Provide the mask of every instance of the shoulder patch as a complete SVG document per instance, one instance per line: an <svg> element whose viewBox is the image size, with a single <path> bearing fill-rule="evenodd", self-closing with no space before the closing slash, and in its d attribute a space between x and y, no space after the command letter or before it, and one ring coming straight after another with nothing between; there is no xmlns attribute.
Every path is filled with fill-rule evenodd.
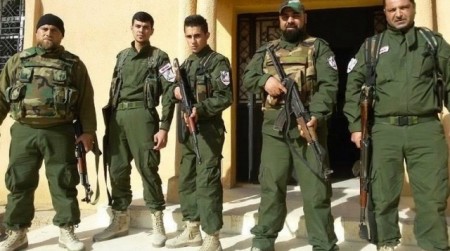
<svg viewBox="0 0 450 251"><path fill-rule="evenodd" d="M230 76L229 71L220 71L220 79L223 84L227 86L229 85L231 81L230 80Z"/></svg>
<svg viewBox="0 0 450 251"><path fill-rule="evenodd" d="M389 46L384 46L380 48L379 54L381 54L385 53L389 51Z"/></svg>
<svg viewBox="0 0 450 251"><path fill-rule="evenodd" d="M328 63L332 69L333 68L334 70L338 70L336 60L335 62L335 58L334 56L330 56L328 59Z"/></svg>
<svg viewBox="0 0 450 251"><path fill-rule="evenodd" d="M167 63L159 69L159 73L168 81L170 82L174 82L175 80L175 75L172 69L172 67L170 63Z"/></svg>
<svg viewBox="0 0 450 251"><path fill-rule="evenodd" d="M356 65L358 61L357 60L356 58L352 58L349 62L347 68L347 73L350 73Z"/></svg>

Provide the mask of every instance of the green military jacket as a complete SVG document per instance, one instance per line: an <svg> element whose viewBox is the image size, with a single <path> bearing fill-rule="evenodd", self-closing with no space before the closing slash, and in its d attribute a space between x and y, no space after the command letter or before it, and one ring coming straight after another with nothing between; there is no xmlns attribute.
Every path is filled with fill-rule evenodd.
<svg viewBox="0 0 450 251"><path fill-rule="evenodd" d="M402 32L389 27L383 34L379 54L379 60L376 66L374 117L395 116L426 116L439 113L440 109L438 105L437 96L434 91L433 64L434 58L429 51L427 41L418 31L418 27L413 27L403 34ZM362 85L365 83L366 74L365 49L363 44L354 58L350 62L348 66L348 78L346 90L346 102L344 108L344 112L349 122L349 131L354 132L361 131L360 112L359 104ZM439 34L435 34L438 44L438 57L439 67L443 74L446 100L450 97L450 46ZM449 108L447 102L445 107Z"/></svg>
<svg viewBox="0 0 450 251"><path fill-rule="evenodd" d="M308 61L313 61L315 65L316 76L316 82L308 108L312 116L317 118L320 126L325 126L326 121L332 113L336 100L336 96L338 88L338 74L333 52L329 49L328 43L321 39L316 39L312 45L314 53L313 54L314 60L305 60ZM243 78L243 84L247 90L256 94L264 93L264 87L266 82L272 75L265 70L264 62L267 55L267 47L272 43L270 42L258 49L252 59L246 67ZM274 109L264 109L264 118L262 132L263 133L278 137L283 137L285 132L280 132L274 129L275 121L280 112L284 112L284 104ZM294 43L287 42L282 36L278 44L280 48L291 52L297 50L297 47L301 46L304 40ZM291 122L289 126L289 134L291 138L298 138L300 136L295 119L292 115ZM279 79L278 75L274 77Z"/></svg>
<svg viewBox="0 0 450 251"><path fill-rule="evenodd" d="M194 106L196 108L197 114L199 120L205 120L217 118L221 118L222 111L229 107L232 103L232 83L230 63L226 57L214 51L208 46L208 45L199 52L195 54L191 54L183 63L181 67L186 69L188 81L193 95L196 99ZM201 65L206 68L204 72L200 72ZM201 92L206 92L203 94L199 93Z"/></svg>
<svg viewBox="0 0 450 251"><path fill-rule="evenodd" d="M149 43L138 52L134 48L134 40L130 47L120 52L117 56L117 60L113 75L114 79L119 73L119 61L121 55L125 54L122 70L121 78L123 82L120 91L119 102L127 102L144 101L144 88L146 81L151 84L150 91L154 97L153 106L159 105L159 98L162 94L161 105L162 103L162 112L160 120L160 128L169 131L173 116L174 110L174 105L171 93L173 93L175 77L173 73L168 55L163 51L153 46ZM149 55L154 55L156 52L154 57Z"/></svg>
<svg viewBox="0 0 450 251"><path fill-rule="evenodd" d="M78 60L72 65L72 69L70 75L71 79L70 83L79 93L75 108L75 113L79 118L83 127L84 132L94 134L97 128L96 121L96 116L94 102L94 94L92 84L85 65L82 61L75 57ZM0 124L1 124L10 110L10 106L6 98L6 89L18 81L16 78L17 72L21 65L20 53L15 53L7 62L0 75ZM35 50L36 55L46 58L60 58L65 51L64 46L59 46L55 51L48 52L38 47L33 47L27 50L31 51ZM47 127L56 125L55 124L48 124L31 125L34 127Z"/></svg>

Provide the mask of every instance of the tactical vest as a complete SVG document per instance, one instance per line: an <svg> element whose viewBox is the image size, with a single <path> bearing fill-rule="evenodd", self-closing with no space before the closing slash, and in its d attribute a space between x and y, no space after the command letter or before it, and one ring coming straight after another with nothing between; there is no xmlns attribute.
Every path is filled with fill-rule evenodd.
<svg viewBox="0 0 450 251"><path fill-rule="evenodd" d="M153 47L151 47L149 54L147 58L147 73L144 82L143 90L144 94L144 104L145 108L150 109L159 106L159 98L162 92L159 78L158 65L158 58L160 55L160 49ZM114 107L116 107L119 97L119 93L123 82L122 73L122 69L126 59L131 49L132 48L128 48L121 52L118 57L118 68L117 68L111 83L110 96L112 99L111 101Z"/></svg>
<svg viewBox="0 0 450 251"><path fill-rule="evenodd" d="M189 83L191 88L195 92L193 94L197 102L201 102L208 98L212 96L213 88L211 81L211 76L209 72L209 69L214 58L219 53L213 51L210 53L200 61L195 73L195 79L193 80L189 79ZM187 61L180 67L185 67L187 73L189 72L192 61Z"/></svg>
<svg viewBox="0 0 450 251"><path fill-rule="evenodd" d="M271 42L276 48L275 53L278 58L280 63L285 71L287 76L294 80L297 84L300 92L300 97L305 106L309 105L312 96L317 89L316 78L316 73L314 55L314 43L317 39L314 37L310 37L301 43L291 51L281 48L279 45L280 40L276 40ZM268 53L266 53L263 65L263 71L271 75L280 80L279 76L278 76ZM283 99L275 99L271 96L267 96L264 106L266 108L275 108L284 103Z"/></svg>
<svg viewBox="0 0 450 251"><path fill-rule="evenodd" d="M6 91L6 98L10 105L10 113L12 118L22 123L39 125L54 124L70 122L75 118L75 108L79 94L77 89L74 88L71 82L72 67L79 60L77 56L65 51L61 54L59 58L48 58L38 55L35 48L31 48L22 52L19 57L21 62L16 74L15 82Z"/></svg>

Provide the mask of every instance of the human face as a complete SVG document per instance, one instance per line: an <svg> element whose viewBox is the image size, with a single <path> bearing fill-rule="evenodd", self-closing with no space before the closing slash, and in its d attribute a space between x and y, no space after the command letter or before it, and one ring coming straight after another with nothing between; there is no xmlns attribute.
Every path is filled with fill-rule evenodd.
<svg viewBox="0 0 450 251"><path fill-rule="evenodd" d="M143 22L136 20L134 20L132 25L131 28L135 42L142 44L146 43L149 41L150 37L153 33L154 30L150 23L151 22Z"/></svg>
<svg viewBox="0 0 450 251"><path fill-rule="evenodd" d="M184 28L185 38L187 43L189 47L193 53L197 53L201 51L207 44L207 41L210 35L209 31L205 33L201 28L200 26L187 26Z"/></svg>
<svg viewBox="0 0 450 251"><path fill-rule="evenodd" d="M282 31L285 38L289 41L294 42L298 40L303 32L306 21L306 15L304 12L298 13L299 12L295 12L290 8L288 7L283 9L279 16L280 28Z"/></svg>
<svg viewBox="0 0 450 251"><path fill-rule="evenodd" d="M385 8L384 10L388 24L394 28L402 31L406 30L413 26L416 12L415 8L415 4L414 4L409 0L385 0Z"/></svg>
<svg viewBox="0 0 450 251"><path fill-rule="evenodd" d="M42 48L46 50L52 50L58 47L60 44L63 38L63 36L61 32L56 26L50 25L43 25L37 29L36 33L36 37L37 45Z"/></svg>

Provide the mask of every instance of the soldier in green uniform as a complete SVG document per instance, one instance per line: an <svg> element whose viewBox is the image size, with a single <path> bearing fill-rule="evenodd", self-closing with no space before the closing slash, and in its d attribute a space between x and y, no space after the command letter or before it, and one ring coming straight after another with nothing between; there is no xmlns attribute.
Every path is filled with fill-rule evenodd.
<svg viewBox="0 0 450 251"><path fill-rule="evenodd" d="M60 44L64 36L64 22L58 17L51 14L45 14L39 20L36 27L36 37L37 45L14 55L8 60L0 76L0 124L9 112L15 122L11 128L10 161L5 175L6 187L9 191L4 219L4 223L9 233L7 239L0 244L0 251L8 251L22 249L28 247L27 232L34 216L34 194L39 182L39 170L44 161L53 205L56 212L52 222L60 228L59 244L69 250L84 250L84 244L74 235L74 227L81 222L76 185L80 182L75 154L75 143L82 142L87 152L93 149L96 127L96 120L92 85L85 65L77 56L67 51ZM72 122L77 117L80 121L85 132L76 139Z"/></svg>
<svg viewBox="0 0 450 251"><path fill-rule="evenodd" d="M188 84L195 100L191 117L197 122L198 132L198 146L201 157L201 164L194 151L195 147L191 140L192 135L186 135L182 141L182 157L180 165L179 184L179 195L183 219L186 223L184 231L174 238L167 241L166 247L175 248L189 246L202 246L200 250L205 251L215 251L222 250L219 238L219 232L223 224L222 215L223 194L221 182L221 169L222 151L225 135L225 129L224 122L221 116L223 111L232 104L231 68L227 58L211 49L207 43L209 36L207 21L201 15L193 15L186 18L184 24L184 32L187 43L193 53L184 61L181 67L186 70ZM174 94L176 99L181 100L180 87L175 87ZM199 228L200 224L207 236L203 242ZM182 128L183 132L187 129Z"/></svg>
<svg viewBox="0 0 450 251"><path fill-rule="evenodd" d="M384 0L384 7L388 28L382 33L380 46L374 52L379 55L375 70L376 76L374 95L372 137L373 147L372 158L371 187L377 231L376 243L380 251L391 251L399 243L401 236L398 224L398 207L404 180L404 161L406 165L416 209L414 233L418 244L423 250L449 250L445 210L449 193L448 186L448 152L443 129L437 115L440 110L439 100L448 100L450 88L450 45L438 34L431 33L431 39L421 34L424 28L414 27L416 8L415 0ZM349 121L349 129L351 133L351 139L359 148L361 139L360 103L361 87L365 84L367 75L365 55L366 51L364 44L348 65L349 74L348 78L344 111ZM435 92L436 82L433 76L437 69L443 73L444 92L442 97ZM426 39L434 40L435 45L430 44ZM432 50L433 46L437 50L435 55ZM444 105L449 108L447 101Z"/></svg>
<svg viewBox="0 0 450 251"><path fill-rule="evenodd" d="M327 130L327 119L331 114L336 98L338 75L334 55L325 41L308 35L305 30L306 18L303 4L298 0L283 1L279 11L279 18L282 35L280 39L272 41L258 49L246 68L243 81L246 88L250 91L258 94L264 93L264 103L263 107L264 117L262 132L263 140L259 180L261 187L261 201L258 213L258 224L250 231L255 235L252 245L252 250L275 251L275 241L284 224L287 212L286 207L286 191L289 178L294 167L301 188L306 225L309 241L314 250L333 250L337 249L330 204L330 199L332 194L330 182L319 175L316 169L318 163L313 152L299 131L295 117L291 114L290 124L285 123L280 130L273 128L277 117L284 112L283 94L287 92L286 88L280 81L266 50L268 46L273 46L281 65L289 78L293 79L299 88L302 101L311 114L312 119L306 126L314 128L317 132L320 144L326 148ZM328 169L328 159L323 165Z"/></svg>
<svg viewBox="0 0 450 251"><path fill-rule="evenodd" d="M118 54L112 81L110 103L115 109L109 122L110 132L108 138L109 145L105 150L110 166L110 173L112 192L112 211L113 217L110 225L103 231L93 236L93 241L101 241L127 235L129 227L129 217L128 208L132 200L132 193L130 183L131 166L130 161L134 158L136 167L142 179L144 199L147 207L151 210L153 229L152 244L155 248L164 246L166 238L162 212L165 208L165 202L162 190L162 182L158 172L158 166L160 162L160 150L166 146L168 133L174 112L174 103L171 98L175 79L167 53L158 48L151 45L149 39L154 30L154 21L151 15L145 12L138 12L133 15L131 28L134 38L130 48L124 49ZM162 113L160 117L156 109L160 101L161 95Z"/></svg>

